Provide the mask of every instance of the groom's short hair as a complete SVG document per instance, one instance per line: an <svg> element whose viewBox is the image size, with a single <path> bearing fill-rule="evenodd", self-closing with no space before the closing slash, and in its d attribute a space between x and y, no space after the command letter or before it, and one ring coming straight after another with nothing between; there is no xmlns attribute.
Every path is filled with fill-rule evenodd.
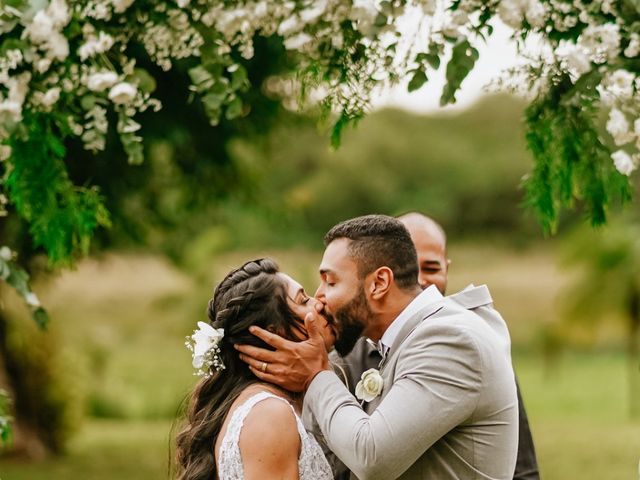
<svg viewBox="0 0 640 480"><path fill-rule="evenodd" d="M418 264L416 250L408 231L401 221L389 216L376 214L358 217L342 222L331 228L324 238L325 247L335 240L345 238L349 240L348 253L355 260L360 278L364 277L378 268L385 266L392 270L395 282L400 288L405 289L417 286L418 282Z"/></svg>

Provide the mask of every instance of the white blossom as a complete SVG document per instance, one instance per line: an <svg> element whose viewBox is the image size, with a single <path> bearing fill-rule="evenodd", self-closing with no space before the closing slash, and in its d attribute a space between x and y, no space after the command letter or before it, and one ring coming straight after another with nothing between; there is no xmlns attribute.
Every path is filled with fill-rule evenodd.
<svg viewBox="0 0 640 480"><path fill-rule="evenodd" d="M8 100L0 102L0 120L7 119L13 122L19 122L22 118L22 105L16 101Z"/></svg>
<svg viewBox="0 0 640 480"><path fill-rule="evenodd" d="M611 110L606 126L606 128L613 138L616 145L622 145L629 142L633 139L634 135L630 130L629 123L624 113L615 108Z"/></svg>
<svg viewBox="0 0 640 480"><path fill-rule="evenodd" d="M111 87L116 83L118 79L118 75L114 72L110 71L101 71L92 74L89 76L86 83L89 90L99 92Z"/></svg>
<svg viewBox="0 0 640 480"><path fill-rule="evenodd" d="M78 53L82 60L85 60L98 54L108 51L114 45L114 40L112 36L101 31L97 37L91 34L84 44L79 48Z"/></svg>
<svg viewBox="0 0 640 480"><path fill-rule="evenodd" d="M364 35L369 35L372 31L374 23L379 13L375 6L374 2L367 0L353 0L352 8L349 14L349 19L355 22L357 30L361 32Z"/></svg>
<svg viewBox="0 0 640 480"><path fill-rule="evenodd" d="M35 293L31 292L28 292L24 297L25 300L28 305L32 307L37 308L41 306L41 304L39 299Z"/></svg>
<svg viewBox="0 0 640 480"><path fill-rule="evenodd" d="M38 60L37 60L34 65L35 70L39 73L45 73L50 67L53 61L49 58L42 58Z"/></svg>
<svg viewBox="0 0 640 480"><path fill-rule="evenodd" d="M624 51L624 55L628 58L634 58L638 56L640 52L640 35L637 33L632 33L630 36L630 40L628 45Z"/></svg>
<svg viewBox="0 0 640 480"><path fill-rule="evenodd" d="M115 13L122 13L126 11L134 2L134 0L110 0L112 1L113 9Z"/></svg>
<svg viewBox="0 0 640 480"><path fill-rule="evenodd" d="M0 162L2 162L6 160L11 156L12 150L10 146L8 145L4 145L0 144Z"/></svg>
<svg viewBox="0 0 640 480"><path fill-rule="evenodd" d="M526 0L500 0L497 11L499 17L506 25L517 29L521 27L524 19L526 4Z"/></svg>
<svg viewBox="0 0 640 480"><path fill-rule="evenodd" d="M54 24L53 19L49 16L45 10L39 10L34 17L32 21L28 26L26 30L29 37L34 44L38 45L47 41L54 31Z"/></svg>
<svg viewBox="0 0 640 480"><path fill-rule="evenodd" d="M292 34L301 30L304 26L300 20L298 16L292 15L279 24L277 32L280 36L286 37Z"/></svg>
<svg viewBox="0 0 640 480"><path fill-rule="evenodd" d="M529 0L525 12L525 17L527 21L532 27L536 28L540 28L544 27L547 19L548 14L547 10L543 4L538 0Z"/></svg>
<svg viewBox="0 0 640 480"><path fill-rule="evenodd" d="M620 38L619 25L612 23L606 23L601 25L589 25L581 34L578 39L578 43L584 50L592 61L596 63L603 63L614 60L619 54L620 50Z"/></svg>
<svg viewBox="0 0 640 480"><path fill-rule="evenodd" d="M6 246L2 246L1 248L0 246L0 259L4 260L5 261L11 261L13 257L13 254L10 248Z"/></svg>
<svg viewBox="0 0 640 480"><path fill-rule="evenodd" d="M64 0L52 0L46 10L52 22L55 29L59 30L68 24L71 18L68 6Z"/></svg>
<svg viewBox="0 0 640 480"><path fill-rule="evenodd" d="M34 94L34 101L38 104L42 106L45 110L49 110L59 99L61 90L59 87L54 87L44 92L46 93L37 92L37 94Z"/></svg>
<svg viewBox="0 0 640 480"><path fill-rule="evenodd" d="M437 0L418 0L418 4L421 8L424 14L428 16L430 16L434 15L437 10Z"/></svg>
<svg viewBox="0 0 640 480"><path fill-rule="evenodd" d="M285 39L284 44L285 48L289 50L300 50L307 44L312 41L312 37L306 33L302 32L294 36Z"/></svg>
<svg viewBox="0 0 640 480"><path fill-rule="evenodd" d="M615 167L621 174L628 176L637 168L638 162L638 156L633 157L623 150L618 150L611 155L612 160L613 159Z"/></svg>
<svg viewBox="0 0 640 480"><path fill-rule="evenodd" d="M317 0L312 2L310 7L305 9L300 12L300 18L303 23L307 24L312 23L319 19L325 12L327 8L328 4L327 0Z"/></svg>
<svg viewBox="0 0 640 480"><path fill-rule="evenodd" d="M63 60L67 58L69 54L69 46L67 38L59 32L53 32L50 37L47 43L45 44L45 48L48 52L50 57L60 60Z"/></svg>
<svg viewBox="0 0 640 480"><path fill-rule="evenodd" d="M135 97L137 93L137 88L133 84L126 82L120 82L111 88L109 92L108 97L113 103L118 104L126 104L131 102Z"/></svg>
<svg viewBox="0 0 640 480"><path fill-rule="evenodd" d="M633 73L623 69L618 69L606 77L602 84L607 87L607 88L611 94L620 99L624 100L629 99L633 96L634 84L636 77Z"/></svg>
<svg viewBox="0 0 640 480"><path fill-rule="evenodd" d="M468 23L469 19L468 13L463 10L459 9L452 12L447 12L443 23L442 32L445 35L449 37L456 38L461 35L461 28Z"/></svg>
<svg viewBox="0 0 640 480"><path fill-rule="evenodd" d="M591 62L589 58L579 46L570 42L562 41L556 51L556 55L563 61L567 70L576 78L578 78L592 69Z"/></svg>

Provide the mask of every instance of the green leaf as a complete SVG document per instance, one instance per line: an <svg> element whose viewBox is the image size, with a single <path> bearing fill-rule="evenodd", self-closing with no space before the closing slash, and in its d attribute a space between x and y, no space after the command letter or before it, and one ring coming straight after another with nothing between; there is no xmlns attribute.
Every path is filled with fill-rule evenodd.
<svg viewBox="0 0 640 480"><path fill-rule="evenodd" d="M103 200L96 189L75 186L69 178L64 160L66 153L61 132L55 129L54 121L50 116L34 113L26 113L23 123L29 125L28 138L12 138L10 142L13 152L4 185L18 215L28 223L34 246L44 248L52 265L69 265L76 258L87 253L92 235L99 226L109 227L108 214L103 204Z"/></svg>
<svg viewBox="0 0 640 480"><path fill-rule="evenodd" d="M197 91L201 91L205 90L209 88L214 84L214 80L210 72L205 68L201 65L199 65L190 69L189 69L188 73L192 83L197 90Z"/></svg>
<svg viewBox="0 0 640 480"><path fill-rule="evenodd" d="M32 313L32 318L41 329L46 329L49 323L49 316L45 309L38 307Z"/></svg>
<svg viewBox="0 0 640 480"><path fill-rule="evenodd" d="M134 72L133 74L141 91L148 93L154 92L157 86L157 83L155 79L147 70L140 68L135 68Z"/></svg>
<svg viewBox="0 0 640 480"><path fill-rule="evenodd" d="M203 97L202 100L208 112L210 110L212 111L219 110L226 98L226 93L222 94L213 93L209 93Z"/></svg>
<svg viewBox="0 0 640 480"><path fill-rule="evenodd" d="M242 101L239 97L235 97L228 105L225 112L225 116L228 120L232 120L241 116L243 111L243 105Z"/></svg>
<svg viewBox="0 0 640 480"><path fill-rule="evenodd" d="M455 95L464 80L474 67L475 63L479 57L478 51L471 45L466 38L455 45L452 51L452 56L447 65L446 76L447 81L443 89L440 101L441 107L450 103L455 103Z"/></svg>
<svg viewBox="0 0 640 480"><path fill-rule="evenodd" d="M238 67L231 72L231 83L230 85L233 90L239 90L248 86L249 84L248 76L247 71L242 65L237 65Z"/></svg>
<svg viewBox="0 0 640 480"><path fill-rule="evenodd" d="M386 26L388 21L387 16L382 13L378 13L374 21L374 26L380 28Z"/></svg>
<svg viewBox="0 0 640 480"><path fill-rule="evenodd" d="M411 92L415 91L421 88L428 80L427 76L424 71L420 70L416 70L413 75L408 85L408 91Z"/></svg>

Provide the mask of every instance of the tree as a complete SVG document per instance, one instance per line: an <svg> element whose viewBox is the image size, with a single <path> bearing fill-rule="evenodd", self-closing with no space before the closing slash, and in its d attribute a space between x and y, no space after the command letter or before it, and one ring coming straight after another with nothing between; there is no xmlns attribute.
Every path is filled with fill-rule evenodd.
<svg viewBox="0 0 640 480"><path fill-rule="evenodd" d="M144 245L146 249L178 259L185 241L204 225L217 222L219 205L231 193L246 188L244 174L234 165L227 149L228 143L240 138L258 144L274 123L284 122L289 115L276 100L255 87L244 92L256 114L233 120L222 119L215 127L211 125L201 103L188 101L189 62L182 62L158 78L155 91L165 100L163 110L143 118L147 161L138 165L128 164L126 154L117 142L108 141L103 152L92 154L71 137L62 144L66 152L65 166L69 180L75 185L94 185L100 189L101 200L108 210L111 228L98 231L93 238L93 251L123 245ZM31 437L20 444L34 445L36 453L62 451L71 428L64 410L72 406L63 398L56 378L43 372L40 350L47 349L50 355L56 355L56 345L30 346L30 352L19 351L17 343L9 344L10 336L6 332L17 330L4 309L0 314L0 385L9 386L12 398L16 445L26 431ZM46 265L41 260L43 249L34 243L29 223L17 215L8 215L0 224L0 242L11 244L15 253L10 253L6 248L0 250L0 269L16 265L16 256L25 267L19 279L27 300L35 304L38 300L28 287L28 274L38 275ZM259 56L243 64L248 77L257 85L261 85L265 78L291 68L279 43L259 38L254 46ZM30 178L29 192L36 196L47 194L51 176L34 173ZM47 324L44 309L34 306L37 317L43 327ZM140 53L139 63L155 73L157 68ZM61 257L65 265L74 259L71 253ZM0 408L8 409L8 403L0 403ZM53 389L56 397L45 394ZM42 206L49 200L36 200ZM109 131L106 135L114 137L116 132Z"/></svg>
<svg viewBox="0 0 640 480"><path fill-rule="evenodd" d="M618 319L623 321L627 335L627 351L629 363L630 411L631 417L640 418L640 228L637 223L622 219L616 219L601 231L580 231L568 238L567 263L582 271L563 297L568 298L567 321L571 324L587 324L593 329L594 324Z"/></svg>

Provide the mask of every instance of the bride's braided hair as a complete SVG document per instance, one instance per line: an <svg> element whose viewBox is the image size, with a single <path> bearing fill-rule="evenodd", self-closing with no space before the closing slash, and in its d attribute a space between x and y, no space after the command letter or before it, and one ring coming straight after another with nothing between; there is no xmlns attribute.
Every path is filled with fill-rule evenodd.
<svg viewBox="0 0 640 480"><path fill-rule="evenodd" d="M224 328L224 336L220 344L220 355L226 368L220 372L212 371L210 376L200 381L191 396L187 416L187 425L176 437L178 480L212 480L216 478L216 467L214 453L215 443L229 408L243 390L257 379L240 359L237 351L233 348L233 344L245 344L269 348L266 344L249 332L248 327L255 325L273 331L287 338L295 339L294 330L299 330L300 320L288 307L286 284L278 274L279 270L275 261L264 258L250 261L229 273L216 288L208 306L207 313L213 328Z"/></svg>

